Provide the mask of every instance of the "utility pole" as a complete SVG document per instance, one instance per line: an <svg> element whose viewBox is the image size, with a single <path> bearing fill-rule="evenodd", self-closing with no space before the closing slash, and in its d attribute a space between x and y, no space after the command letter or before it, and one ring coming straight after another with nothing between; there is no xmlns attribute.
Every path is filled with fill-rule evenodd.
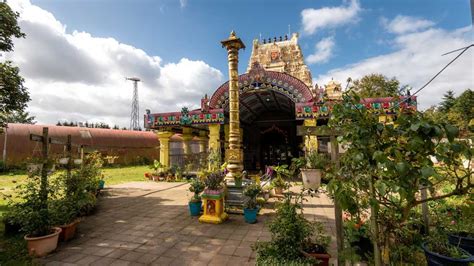
<svg viewBox="0 0 474 266"><path fill-rule="evenodd" d="M128 80L132 81L134 85L132 102L131 109L131 111L130 130L140 130L139 113L138 90L138 84L141 80L139 78L135 77L129 77L125 79Z"/></svg>

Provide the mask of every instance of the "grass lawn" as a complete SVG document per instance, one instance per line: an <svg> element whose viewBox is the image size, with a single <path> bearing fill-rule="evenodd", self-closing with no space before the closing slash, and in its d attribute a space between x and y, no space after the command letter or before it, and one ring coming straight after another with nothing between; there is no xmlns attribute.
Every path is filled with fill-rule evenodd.
<svg viewBox="0 0 474 266"><path fill-rule="evenodd" d="M105 182L106 186L135 181L145 181L144 173L153 171L147 166L128 166L130 167L112 168L104 168L103 173L105 177Z"/></svg>

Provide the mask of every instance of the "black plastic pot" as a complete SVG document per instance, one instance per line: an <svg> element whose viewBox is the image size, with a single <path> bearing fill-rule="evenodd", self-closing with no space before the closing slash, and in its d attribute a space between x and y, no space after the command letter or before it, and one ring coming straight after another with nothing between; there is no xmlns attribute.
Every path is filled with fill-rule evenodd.
<svg viewBox="0 0 474 266"><path fill-rule="evenodd" d="M474 238L470 237L465 233L459 232L461 233L456 233L450 234L448 235L449 243L455 246L458 246L463 249L470 253L472 255L474 255Z"/></svg>
<svg viewBox="0 0 474 266"><path fill-rule="evenodd" d="M18 234L20 232L21 226L20 224L12 223L12 222L8 220L4 220L4 235L6 236L10 236Z"/></svg>
<svg viewBox="0 0 474 266"><path fill-rule="evenodd" d="M368 257L373 253L373 246L371 241L370 238L364 237L360 237L358 241L354 241L350 243L351 247L355 249L355 253L360 257L362 261L368 261Z"/></svg>
<svg viewBox="0 0 474 266"><path fill-rule="evenodd" d="M423 242L422 247L424 251L428 265L429 266L439 266L443 265L458 266L468 266L471 264L470 263L474 262L474 256L470 256L469 258L461 259L457 259L441 255L428 250L425 243L424 244ZM468 255L467 251L466 252Z"/></svg>

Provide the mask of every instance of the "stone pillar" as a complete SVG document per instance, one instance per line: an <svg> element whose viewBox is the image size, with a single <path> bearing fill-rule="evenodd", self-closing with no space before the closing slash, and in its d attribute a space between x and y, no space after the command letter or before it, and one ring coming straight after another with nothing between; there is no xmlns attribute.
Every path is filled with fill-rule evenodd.
<svg viewBox="0 0 474 266"><path fill-rule="evenodd" d="M317 136L305 136L304 142L305 146L305 152L313 151L317 151L318 147L318 143ZM316 120L314 119L306 119L308 120L304 120L304 126L316 126Z"/></svg>
<svg viewBox="0 0 474 266"><path fill-rule="evenodd" d="M189 155L192 154L191 143L191 142L193 138L192 133L192 129L190 128L185 128L187 127L183 128L183 132L182 136L183 140L183 147L184 153L185 155Z"/></svg>
<svg viewBox="0 0 474 266"><path fill-rule="evenodd" d="M234 175L242 170L242 160L240 142L240 129L239 106L239 97L238 74L238 51L245 47L240 38L237 38L233 30L230 35L229 39L222 41L222 46L226 48L228 53L229 81L229 148L226 152L228 157L227 158L228 167L229 172L225 179L233 180Z"/></svg>
<svg viewBox="0 0 474 266"><path fill-rule="evenodd" d="M162 131L157 133L158 139L159 137L160 147L160 158L159 160L161 164L165 167L169 167L170 165L170 157L169 159L170 146L169 144L170 138L173 134L173 132L167 131Z"/></svg>

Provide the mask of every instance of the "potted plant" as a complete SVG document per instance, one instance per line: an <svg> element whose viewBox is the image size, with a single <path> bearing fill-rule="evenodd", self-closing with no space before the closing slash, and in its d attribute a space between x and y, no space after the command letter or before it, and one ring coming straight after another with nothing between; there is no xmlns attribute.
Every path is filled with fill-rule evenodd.
<svg viewBox="0 0 474 266"><path fill-rule="evenodd" d="M205 186L205 184L198 178L194 178L191 182L189 189L190 191L194 193L194 194L192 198L188 203L191 216L196 216L200 215L202 204L201 198L199 194L204 190Z"/></svg>
<svg viewBox="0 0 474 266"><path fill-rule="evenodd" d="M449 242L453 245L458 246L463 249L467 251L472 255L474 255L474 224L472 221L472 217L474 217L474 208L472 207L473 201L467 199L462 202L463 203L455 208L451 208L445 215L441 214L441 215L447 223L445 224L447 229L449 230L448 237Z"/></svg>
<svg viewBox="0 0 474 266"><path fill-rule="evenodd" d="M422 245L427 261L429 266L433 265L458 265L456 266L466 265L467 266L474 262L474 256L470 254L466 251L459 247L449 244L446 233L439 231L437 231L432 233Z"/></svg>
<svg viewBox="0 0 474 266"><path fill-rule="evenodd" d="M261 189L259 185L255 184L251 184L247 186L246 186L242 194L246 197L244 201L244 218L247 223L255 223L257 220L258 207L257 204L257 196L261 191Z"/></svg>
<svg viewBox="0 0 474 266"><path fill-rule="evenodd" d="M146 172L145 174L144 172L144 177L148 179L149 180L154 180L152 178L152 174L148 172Z"/></svg>
<svg viewBox="0 0 474 266"><path fill-rule="evenodd" d="M160 171L163 167L163 165L158 160L154 160L152 165L149 167L154 170L153 171L151 174L152 178L153 181L157 181L159 178L161 172L162 174L162 171ZM164 178L164 173L163 176Z"/></svg>
<svg viewBox="0 0 474 266"><path fill-rule="evenodd" d="M301 211L302 207L303 193L294 195L287 193L283 201L277 206L276 215L268 225L272 240L264 242L258 242L251 247L256 253L256 265L304 265L313 264L316 262L314 258L305 257L302 251L306 242L312 234L312 223L306 219Z"/></svg>
<svg viewBox="0 0 474 266"><path fill-rule="evenodd" d="M18 186L18 194L21 199L21 202L11 203L11 214L15 216L15 220L19 222L21 226L21 230L27 234L23 237L27 242L28 252L31 256L42 257L56 249L61 228L57 227L53 227L50 215L50 202L49 198L57 192L54 187L50 187L46 174L41 177L35 174L30 174L27 183L22 185ZM48 165L47 161L43 166Z"/></svg>
<svg viewBox="0 0 474 266"><path fill-rule="evenodd" d="M303 164L307 168L300 168L302 174L303 184L305 188L317 190L321 183L322 171L328 162L328 161L324 155L318 153L316 149L307 153L305 158L300 158L300 165Z"/></svg>
<svg viewBox="0 0 474 266"><path fill-rule="evenodd" d="M328 253L328 247L332 238L325 233L323 224L317 221L313 221L311 224L312 229L310 234L304 242L302 250L303 255L308 258L313 258L319 261L318 265L327 266L329 265L329 260L331 256Z"/></svg>
<svg viewBox="0 0 474 266"><path fill-rule="evenodd" d="M175 175L175 180L178 181L182 181L183 177L183 169L181 167L177 166L176 168Z"/></svg>
<svg viewBox="0 0 474 266"><path fill-rule="evenodd" d="M99 179L98 189L100 190L104 189L105 185L105 177L102 173L100 180Z"/></svg>
<svg viewBox="0 0 474 266"><path fill-rule="evenodd" d="M283 190L289 189L290 185L283 179L289 176L289 172L288 167L287 165L281 165L279 166L273 166L272 168L275 173L276 173L276 177L272 180L271 184L274 188L275 190L275 194L279 195L283 194Z"/></svg>
<svg viewBox="0 0 474 266"><path fill-rule="evenodd" d="M219 170L209 174L204 180L206 187L201 197L203 200L203 205L204 209L203 214L199 219L200 222L210 223L214 223L216 224L221 223L227 219L228 215L224 211L224 195L223 182L225 176L223 172Z"/></svg>
<svg viewBox="0 0 474 266"><path fill-rule="evenodd" d="M234 175L234 183L236 187L242 187L242 181L243 175L240 173L238 173Z"/></svg>
<svg viewBox="0 0 474 266"><path fill-rule="evenodd" d="M61 232L59 236L59 241L68 241L74 237L76 232L76 227L80 220L77 216L78 214L76 207L76 203L71 199L66 198L57 200L52 203L50 215L51 215L52 224L61 228Z"/></svg>
<svg viewBox="0 0 474 266"><path fill-rule="evenodd" d="M219 194L223 192L222 189L223 188L222 183L225 177L223 173L219 171L218 171L208 174L204 181L206 188L205 187L204 193L210 195L214 195Z"/></svg>

